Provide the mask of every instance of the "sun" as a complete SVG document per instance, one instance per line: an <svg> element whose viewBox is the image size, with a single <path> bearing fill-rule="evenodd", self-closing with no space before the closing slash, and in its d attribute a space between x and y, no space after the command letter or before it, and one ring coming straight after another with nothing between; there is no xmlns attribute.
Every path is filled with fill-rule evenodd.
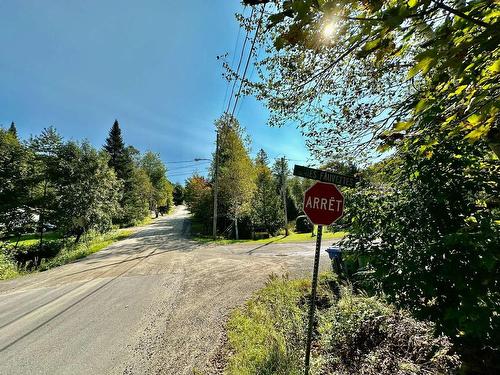
<svg viewBox="0 0 500 375"><path fill-rule="evenodd" d="M332 37L335 32L337 28L337 24L335 22L331 21L329 21L323 26L322 30L322 34L324 38L328 38Z"/></svg>

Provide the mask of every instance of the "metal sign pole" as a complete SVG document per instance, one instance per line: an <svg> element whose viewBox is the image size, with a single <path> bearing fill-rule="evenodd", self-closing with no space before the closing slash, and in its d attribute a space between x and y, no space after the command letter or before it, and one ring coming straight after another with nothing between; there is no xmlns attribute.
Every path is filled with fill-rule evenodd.
<svg viewBox="0 0 500 375"><path fill-rule="evenodd" d="M309 375L310 365L310 356L312 336L315 308L316 295L319 264L320 254L321 241L322 237L322 225L318 225L317 232L316 246L314 264L312 284L311 298L310 300L309 319L306 347L305 364L305 375Z"/></svg>

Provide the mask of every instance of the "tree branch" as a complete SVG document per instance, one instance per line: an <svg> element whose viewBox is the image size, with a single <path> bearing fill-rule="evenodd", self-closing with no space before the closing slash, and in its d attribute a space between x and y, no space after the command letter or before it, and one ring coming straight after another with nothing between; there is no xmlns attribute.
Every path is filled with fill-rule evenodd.
<svg viewBox="0 0 500 375"><path fill-rule="evenodd" d="M436 5L437 7L455 15L471 22L477 25L487 28L491 27L491 25L481 20L479 20L466 14L459 10L452 8L438 0L432 0Z"/></svg>

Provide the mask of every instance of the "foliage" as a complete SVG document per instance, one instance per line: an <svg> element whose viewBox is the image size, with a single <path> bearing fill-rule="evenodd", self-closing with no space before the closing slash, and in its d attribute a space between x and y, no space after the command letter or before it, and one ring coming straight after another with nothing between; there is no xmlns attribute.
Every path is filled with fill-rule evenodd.
<svg viewBox="0 0 500 375"><path fill-rule="evenodd" d="M128 179L124 183L123 196L121 202L121 211L120 209L121 222L127 225L136 225L142 222L149 214L149 202L150 198L153 194L153 187L148 175L147 174L144 169L134 166Z"/></svg>
<svg viewBox="0 0 500 375"><path fill-rule="evenodd" d="M255 187L255 172L248 148L245 144L245 137L243 128L239 125L238 121L228 115L225 115L215 122L219 133L219 173L218 177L219 191L219 200L221 203L221 214L226 216L233 221L236 234L236 238L238 238L238 220L250 212L250 202L254 193Z"/></svg>
<svg viewBox="0 0 500 375"><path fill-rule="evenodd" d="M384 149L399 142L404 138L432 137L432 130L442 128L451 134L459 134L470 141L485 140L499 152L500 134L498 127L498 98L500 65L499 30L500 15L497 2L486 0L441 2L432 0L359 1L307 0L280 0L267 7L263 21L268 30L259 37L260 47L267 51L257 64L258 82L247 82L247 89L266 102L271 112L270 124L279 126L292 122L301 127L313 152L325 159L335 155L362 156L363 151L373 154L374 149L382 139ZM253 20L239 19L247 27L256 28L260 18L255 11ZM422 133L420 127L413 127L418 123L427 123L428 129ZM228 75L232 78L235 73L229 70Z"/></svg>
<svg viewBox="0 0 500 375"><path fill-rule="evenodd" d="M31 156L28 150L19 141L13 132L4 130L0 128L0 234L9 235L19 235L33 226L33 219L31 209L26 203L30 194L28 180L30 175L29 170L29 165L31 160Z"/></svg>
<svg viewBox="0 0 500 375"><path fill-rule="evenodd" d="M399 311L379 298L355 294L348 287L340 289L335 274L321 274L318 287L318 316L313 345L312 374L414 374L418 373L441 374L454 374L459 363L458 357L452 354L449 339L443 336L434 337L432 324L415 320L403 311ZM274 276L244 306L233 313L227 325L229 351L230 353L226 374L303 374L303 362L306 320L311 283L307 280L291 280Z"/></svg>
<svg viewBox="0 0 500 375"><path fill-rule="evenodd" d="M377 178L352 194L349 218L352 224L346 247L367 261L372 272L371 287L380 286L392 301L411 310L418 317L436 322L438 330L452 337L466 355L464 359L487 372L492 371L491 350L498 350L500 323L497 312L500 298L500 276L498 264L500 247L499 208L499 162L483 141L472 145L457 134L453 139L446 135L439 140L441 147L434 149L431 156L422 158L421 151L426 146L424 142L407 143L407 151L386 164L393 179L392 184ZM398 174L393 171L395 162L398 166Z"/></svg>
<svg viewBox="0 0 500 375"><path fill-rule="evenodd" d="M175 183L173 189L173 201L175 205L179 205L183 204L184 200L184 187L179 183Z"/></svg>
<svg viewBox="0 0 500 375"><path fill-rule="evenodd" d="M197 221L205 225L205 231L207 231L211 224L213 205L213 192L210 183L205 178L195 174L187 180L184 193L184 197L187 207Z"/></svg>
<svg viewBox="0 0 500 375"><path fill-rule="evenodd" d="M311 233L313 229L313 225L310 221L305 215L301 215L296 218L295 229L297 233Z"/></svg>
<svg viewBox="0 0 500 375"><path fill-rule="evenodd" d="M103 148L109 154L109 165L115 172L118 178L122 180L127 180L131 176L133 165L132 160L124 144L119 124L117 120L115 120L111 129L110 129L108 137Z"/></svg>
<svg viewBox="0 0 500 375"><path fill-rule="evenodd" d="M449 339L444 336L434 337L434 328L431 323L413 320L408 313L396 310L391 306L374 297L368 297L354 294L348 289L344 287L341 297L335 307L322 312L319 330L323 347L321 351L326 353L322 371L326 373L345 375L362 373L367 375L390 374L451 374L456 372L460 363L458 356L452 354L452 347Z"/></svg>
<svg viewBox="0 0 500 375"><path fill-rule="evenodd" d="M167 179L166 174L167 170L164 164L161 160L159 154L148 151L141 157L140 166L145 171L149 178L153 188L149 200L150 210L157 210L159 206L166 206L168 212L173 204L173 196L172 198L173 189L172 184Z"/></svg>
<svg viewBox="0 0 500 375"><path fill-rule="evenodd" d="M229 359L227 373L240 375L261 374L276 374L289 375L301 373L302 353L298 348L302 346L304 335L305 310L298 305L309 283L302 281L293 281L272 277L263 289L257 292L253 298L247 302L243 308L236 310L232 315L227 325L229 345L233 354Z"/></svg>
<svg viewBox="0 0 500 375"><path fill-rule="evenodd" d="M108 166L108 158L105 153L96 151L90 144L84 142L80 145L74 142L69 142L61 146L58 154L59 160L57 186L57 221L59 228L68 233L77 234L77 241L82 234L90 230L102 232L110 229L113 217L118 208L120 183L116 178L114 171Z"/></svg>
<svg viewBox="0 0 500 375"><path fill-rule="evenodd" d="M261 148L255 162L256 175L255 190L251 205L251 215L253 226L259 230L263 229L273 236L278 229L283 226L283 213L282 201L277 192L278 188L276 181L273 177L272 173L267 164L267 156Z"/></svg>

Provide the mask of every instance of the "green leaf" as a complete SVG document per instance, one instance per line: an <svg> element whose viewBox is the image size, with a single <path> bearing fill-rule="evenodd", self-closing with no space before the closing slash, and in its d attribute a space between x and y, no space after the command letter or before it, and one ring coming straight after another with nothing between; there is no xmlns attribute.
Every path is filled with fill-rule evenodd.
<svg viewBox="0 0 500 375"><path fill-rule="evenodd" d="M473 125L476 126L481 122L482 118L482 116L477 114L470 115L467 119L468 122Z"/></svg>
<svg viewBox="0 0 500 375"><path fill-rule="evenodd" d="M483 125L478 127L466 135L465 138L472 142L475 142L480 139L485 137L488 133L490 129L490 125Z"/></svg>
<svg viewBox="0 0 500 375"><path fill-rule="evenodd" d="M415 66L411 68L408 74L408 78L410 79L420 72L425 75L435 64L436 60L435 58L430 56L426 56L421 59Z"/></svg>
<svg viewBox="0 0 500 375"><path fill-rule="evenodd" d="M418 3L418 0L408 0L408 6L411 8L415 7Z"/></svg>
<svg viewBox="0 0 500 375"><path fill-rule="evenodd" d="M496 60L492 65L488 67L488 70L494 73L499 73L500 71L500 60Z"/></svg>
<svg viewBox="0 0 500 375"><path fill-rule="evenodd" d="M412 122L399 122L397 123L396 123L393 129L393 130L397 132L402 131L408 130L413 124Z"/></svg>

